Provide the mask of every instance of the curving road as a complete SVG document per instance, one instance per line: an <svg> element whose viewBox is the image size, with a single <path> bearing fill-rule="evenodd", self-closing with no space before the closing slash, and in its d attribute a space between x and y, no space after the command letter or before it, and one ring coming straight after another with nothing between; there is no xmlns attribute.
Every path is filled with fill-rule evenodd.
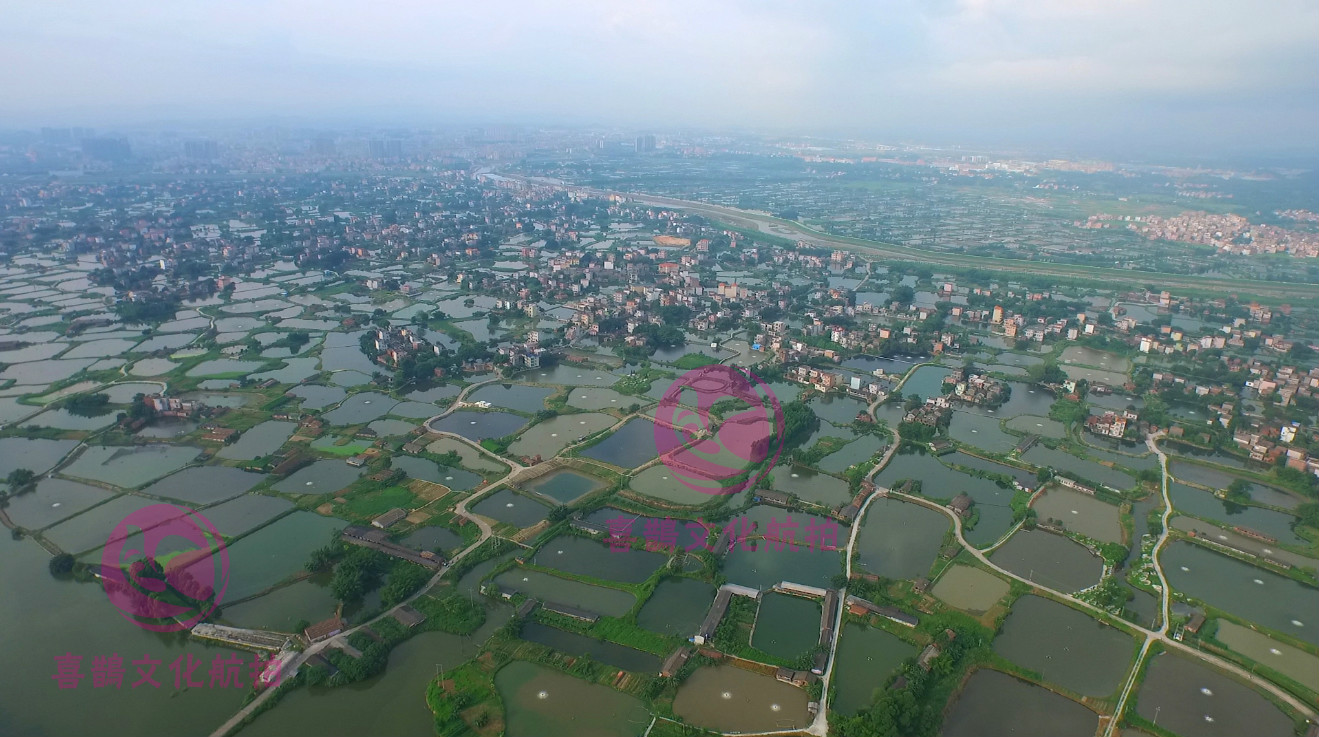
<svg viewBox="0 0 1319 737"><path fill-rule="evenodd" d="M393 614L398 608L410 604L438 584L454 565L479 547L494 534L490 526L481 518L468 512L468 506L501 488L527 469L495 455L462 437L447 433L440 433L448 437L453 437L465 442L483 454L488 455L511 467L510 472L494 483L461 501L455 507L455 513L476 524L481 533L477 540L449 560L432 576L428 582L405 600L374 618L348 629L333 637L311 645L282 668L279 681L292 677L311 656L336 644L345 643L350 635ZM209 737L224 737L232 732L262 704L266 702L277 689L268 687L212 733Z"/></svg>

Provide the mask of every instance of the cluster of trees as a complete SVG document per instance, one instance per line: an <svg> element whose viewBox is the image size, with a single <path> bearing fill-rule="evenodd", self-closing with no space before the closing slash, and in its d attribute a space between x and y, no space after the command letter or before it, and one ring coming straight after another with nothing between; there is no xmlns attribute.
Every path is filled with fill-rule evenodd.
<svg viewBox="0 0 1319 737"><path fill-rule="evenodd" d="M1050 361L1042 363L1035 364L1027 368L1027 378L1030 383L1039 384L1060 384L1068 380L1066 373L1054 362Z"/></svg>
<svg viewBox="0 0 1319 737"><path fill-rule="evenodd" d="M36 474L29 469L23 468L19 468L10 472L6 478L5 481L9 488L9 492L15 495L26 492L34 486L36 479Z"/></svg>
<svg viewBox="0 0 1319 737"><path fill-rule="evenodd" d="M279 340L272 343L269 347L287 347L292 353L296 353L310 342L310 334L306 331L294 331L289 333L284 337Z"/></svg>
<svg viewBox="0 0 1319 737"><path fill-rule="evenodd" d="M1090 413L1086 402L1061 398L1051 405L1049 412L1050 418L1066 424L1070 424L1084 421Z"/></svg>
<svg viewBox="0 0 1319 737"><path fill-rule="evenodd" d="M808 439L819 427L820 421L810 406L800 400L796 400L782 405L784 425L783 450L788 450L798 447Z"/></svg>
<svg viewBox="0 0 1319 737"><path fill-rule="evenodd" d="M125 300L115 304L115 312L127 324L159 323L172 319L179 307L181 301L172 295L159 295L139 300Z"/></svg>
<svg viewBox="0 0 1319 737"><path fill-rule="evenodd" d="M1239 504L1244 504L1249 502L1251 498L1252 485L1248 481L1238 478L1231 482L1225 491L1225 496L1227 501Z"/></svg>
<svg viewBox="0 0 1319 737"><path fill-rule="evenodd" d="M474 342L466 342L455 351L443 350L437 354L431 351L420 351L412 353L401 358L395 370L393 381L396 388L401 388L417 382L425 381L434 377L436 369L442 369L446 374L455 375L460 374L464 363L468 361L479 361L491 359L492 353L488 348ZM358 340L363 353L373 362L379 353L375 348L373 334L367 333Z"/></svg>
<svg viewBox="0 0 1319 737"><path fill-rule="evenodd" d="M387 607L392 606L406 599L422 587L429 579L429 575L425 569L417 565L405 562L397 562L390 573L381 593L382 604Z"/></svg>
<svg viewBox="0 0 1319 737"><path fill-rule="evenodd" d="M898 689L883 689L869 707L852 717L840 720L838 734L842 737L932 737L938 733L942 720L943 703L940 697L948 690L950 681L957 678L976 649L983 647L983 640L977 633L960 628L953 628L957 636L951 641L946 642L940 637L941 654L931 660L929 672L917 666L913 657L904 663L901 673L906 680L905 687Z"/></svg>
<svg viewBox="0 0 1319 737"><path fill-rule="evenodd" d="M1095 604L1103 608L1121 613L1128 602L1135 598L1134 592L1119 582L1115 577L1108 576L1089 594Z"/></svg>
<svg viewBox="0 0 1319 737"><path fill-rule="evenodd" d="M335 566L330 588L332 595L338 600L345 603L358 601L371 591L380 585L381 578L389 566L389 558L382 553L367 548L354 546L351 550L347 551Z"/></svg>
<svg viewBox="0 0 1319 737"><path fill-rule="evenodd" d="M72 397L63 403L63 408L72 414L84 417L94 417L103 415L110 411L108 407L110 397L102 392L92 394L83 394Z"/></svg>
<svg viewBox="0 0 1319 737"><path fill-rule="evenodd" d="M148 291L152 289L154 279L163 273L159 266L147 264L133 269L126 269L120 272L108 267L95 269L89 273L89 279L94 285L112 287L117 291Z"/></svg>
<svg viewBox="0 0 1319 737"><path fill-rule="evenodd" d="M360 651L361 656L356 658L337 648L327 648L324 652L327 659L334 665L338 672L329 678L330 685L342 685L367 679L383 671L387 665L389 654L393 647L392 643L378 641L362 632L355 632L348 638L351 645ZM324 671L318 668L311 668L317 673L309 674L309 682L319 682L325 679Z"/></svg>

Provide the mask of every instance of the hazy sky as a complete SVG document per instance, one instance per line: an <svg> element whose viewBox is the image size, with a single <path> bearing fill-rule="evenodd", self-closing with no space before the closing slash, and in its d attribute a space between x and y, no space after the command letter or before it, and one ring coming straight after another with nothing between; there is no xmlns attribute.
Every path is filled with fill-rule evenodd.
<svg viewBox="0 0 1319 737"><path fill-rule="evenodd" d="M265 116L327 117L399 124L482 121L616 124L656 130L679 125L854 133L936 140L1023 142L1036 138L1062 143L1152 146L1163 142L1227 147L1314 146L1319 135L1319 4L1311 0L854 0L673 0L461 0L182 0L61 0L53 2L4 0L0 41L0 125L83 124Z"/></svg>

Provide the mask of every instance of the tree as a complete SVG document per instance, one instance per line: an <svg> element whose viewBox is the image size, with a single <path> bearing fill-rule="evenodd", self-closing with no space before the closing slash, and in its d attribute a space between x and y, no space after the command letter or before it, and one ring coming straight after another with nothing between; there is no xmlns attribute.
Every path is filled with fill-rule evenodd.
<svg viewBox="0 0 1319 737"><path fill-rule="evenodd" d="M108 407L110 397L102 392L92 394L83 394L72 397L64 402L63 407L71 414L84 417L94 417L106 414L110 411Z"/></svg>
<svg viewBox="0 0 1319 737"><path fill-rule="evenodd" d="M1252 487L1249 481L1237 478L1228 487L1225 492L1225 498L1229 501L1241 504L1248 503L1251 499L1251 491Z"/></svg>
<svg viewBox="0 0 1319 737"><path fill-rule="evenodd" d="M21 493L34 483L37 475L32 471L25 468L19 468L10 472L6 478L6 482L10 488L11 492L15 494Z"/></svg>
<svg viewBox="0 0 1319 737"><path fill-rule="evenodd" d="M1061 384L1067 380L1067 375L1056 363L1050 362L1035 364L1027 368L1027 378L1031 383L1040 384Z"/></svg>
<svg viewBox="0 0 1319 737"><path fill-rule="evenodd" d="M783 450L787 450L797 446L809 438L819 427L819 419L809 405L799 401L793 401L782 406L784 421Z"/></svg>
<svg viewBox="0 0 1319 737"><path fill-rule="evenodd" d="M69 574L74 569L75 559L71 554L65 553L61 553L51 558L49 562L49 567L50 573L54 576L60 576Z"/></svg>
<svg viewBox="0 0 1319 737"><path fill-rule="evenodd" d="M1319 503L1315 502L1312 502L1300 505L1297 509L1297 513L1300 519L1299 524L1313 528L1319 528Z"/></svg>

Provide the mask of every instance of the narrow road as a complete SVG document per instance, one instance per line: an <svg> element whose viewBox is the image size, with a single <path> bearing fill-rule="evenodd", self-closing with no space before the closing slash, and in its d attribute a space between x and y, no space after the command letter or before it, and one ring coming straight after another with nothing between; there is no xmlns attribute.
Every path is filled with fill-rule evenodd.
<svg viewBox="0 0 1319 737"><path fill-rule="evenodd" d="M1157 445L1157 440L1162 437L1162 433L1147 437L1147 446L1159 457L1161 469L1161 494L1164 508L1161 519L1161 531L1151 551L1151 561L1159 581L1160 591L1161 618L1160 627L1157 631L1145 633L1145 640L1133 666L1103 737L1113 737L1143 664L1155 640L1170 641L1166 634L1169 628L1171 591L1158 556L1168 537L1169 523L1173 510L1169 492L1168 458ZM1139 520L1133 520L1134 524L1139 524Z"/></svg>
<svg viewBox="0 0 1319 737"><path fill-rule="evenodd" d="M451 568L494 535L488 523L467 511L469 504L482 498L502 487L527 469L500 458L501 462L510 465L510 472L494 483L461 501L455 507L455 513L477 525L481 532L477 540L457 554L432 576L430 580L416 592L394 607L372 619L355 626L333 637L311 645L282 668L279 681L292 677L310 657L336 644L345 643L350 635L393 614L398 608L410 604L436 585ZM267 688L213 732L209 737L224 737L234 730L275 692L276 688ZM485 455L494 455L458 435L443 433L449 437L455 437L467 443Z"/></svg>

